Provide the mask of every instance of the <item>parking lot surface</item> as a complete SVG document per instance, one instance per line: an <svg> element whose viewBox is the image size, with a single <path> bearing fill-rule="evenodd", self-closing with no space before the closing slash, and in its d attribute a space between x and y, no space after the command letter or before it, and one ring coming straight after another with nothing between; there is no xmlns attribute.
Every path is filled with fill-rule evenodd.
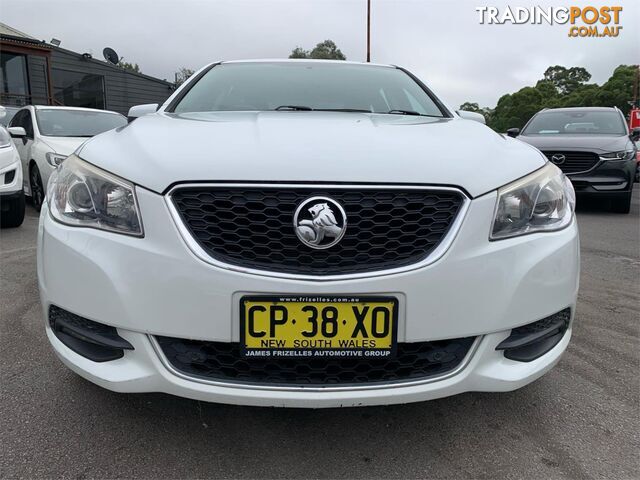
<svg viewBox="0 0 640 480"><path fill-rule="evenodd" d="M87 382L62 366L49 346L44 332L37 288L35 250L37 215L30 207L23 227L0 232L0 478L22 477L117 478L249 477L254 478L310 477L315 478L640 478L640 420L639 333L640 311L640 189L636 187L631 215L611 214L597 204L583 204L578 212L582 253L581 287L573 338L566 354L555 369L538 381L518 391L501 394L471 393L420 404L335 410L294 410L240 407L202 403L161 394L128 395L109 392Z"/></svg>

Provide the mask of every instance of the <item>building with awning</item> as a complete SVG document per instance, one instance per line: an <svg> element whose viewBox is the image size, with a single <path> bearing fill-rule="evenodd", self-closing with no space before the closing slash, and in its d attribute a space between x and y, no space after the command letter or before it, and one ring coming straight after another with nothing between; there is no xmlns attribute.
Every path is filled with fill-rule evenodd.
<svg viewBox="0 0 640 480"><path fill-rule="evenodd" d="M143 74L127 70L103 60L94 58L90 53L77 53L38 39L0 22L0 106L47 105L63 105L112 110L126 115L131 106L148 103L163 103L175 88L173 83Z"/></svg>

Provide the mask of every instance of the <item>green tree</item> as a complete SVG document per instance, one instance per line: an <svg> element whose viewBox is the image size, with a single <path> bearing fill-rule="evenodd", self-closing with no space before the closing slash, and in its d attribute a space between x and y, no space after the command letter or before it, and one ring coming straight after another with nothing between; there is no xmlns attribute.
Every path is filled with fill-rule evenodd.
<svg viewBox="0 0 640 480"><path fill-rule="evenodd" d="M121 57L117 65L118 66L123 69L131 72L140 73L140 68L138 64L136 63L130 63L125 61L124 57Z"/></svg>
<svg viewBox="0 0 640 480"><path fill-rule="evenodd" d="M305 50L304 49L300 47L296 47L289 56L289 58L294 59L305 58L309 58L309 51Z"/></svg>
<svg viewBox="0 0 640 480"><path fill-rule="evenodd" d="M317 59L327 59L342 60L346 60L346 57L336 45L332 40L325 40L325 41L318 43L314 49L310 52L310 58Z"/></svg>
<svg viewBox="0 0 640 480"><path fill-rule="evenodd" d="M319 43L310 51L306 50L300 47L295 47L289 56L289 58L302 58L323 59L346 60L346 57L332 40L326 40Z"/></svg>
<svg viewBox="0 0 640 480"><path fill-rule="evenodd" d="M194 70L185 67L181 67L175 73L175 85L178 86L185 82L188 78L194 74Z"/></svg>
<svg viewBox="0 0 640 480"><path fill-rule="evenodd" d="M614 71L612 76L599 88L598 97L599 106L617 106L626 116L629 112L633 98L634 79L640 74L638 65L620 65Z"/></svg>
<svg viewBox="0 0 640 480"><path fill-rule="evenodd" d="M587 70L582 67L572 67L568 69L562 66L556 65L548 68L544 73L544 80L552 83L560 94L569 94L591 79L591 75Z"/></svg>
<svg viewBox="0 0 640 480"><path fill-rule="evenodd" d="M482 110L477 103L468 102L464 102L464 103L460 105L459 110L463 110L472 112L481 113L481 109Z"/></svg>
<svg viewBox="0 0 640 480"><path fill-rule="evenodd" d="M634 79L638 72L638 65L621 65L616 68L610 78L602 86L586 83L591 77L590 73L581 67L574 67L568 68L556 65L548 68L544 73L543 79L539 80L534 87L525 87L514 93L503 95L498 101L496 107L492 110L490 115L486 115L488 125L499 132L503 132L512 127L522 128L527 121L536 113L544 108L601 106L608 107L618 107L624 114L628 114L633 96ZM463 107L477 108L477 104L467 102Z"/></svg>
<svg viewBox="0 0 640 480"><path fill-rule="evenodd" d="M493 113L492 109L487 107L481 108L478 103L472 102L465 102L459 106L459 110L469 111L482 114L487 122L490 123Z"/></svg>
<svg viewBox="0 0 640 480"><path fill-rule="evenodd" d="M497 131L503 132L512 127L522 128L527 121L536 113L541 109L546 107L546 102L547 98L544 91L541 91L535 87L525 87L520 90L512 94L507 94L500 98L490 120L489 125Z"/></svg>

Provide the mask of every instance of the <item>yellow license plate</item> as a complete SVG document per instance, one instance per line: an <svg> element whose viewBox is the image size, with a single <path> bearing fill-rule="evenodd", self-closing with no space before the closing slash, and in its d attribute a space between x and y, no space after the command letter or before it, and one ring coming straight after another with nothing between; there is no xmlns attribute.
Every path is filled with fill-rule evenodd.
<svg viewBox="0 0 640 480"><path fill-rule="evenodd" d="M252 296L241 298L241 327L240 332L243 355L247 357L310 357L388 357L394 354L397 334L397 318L398 300L392 297L282 296Z"/></svg>

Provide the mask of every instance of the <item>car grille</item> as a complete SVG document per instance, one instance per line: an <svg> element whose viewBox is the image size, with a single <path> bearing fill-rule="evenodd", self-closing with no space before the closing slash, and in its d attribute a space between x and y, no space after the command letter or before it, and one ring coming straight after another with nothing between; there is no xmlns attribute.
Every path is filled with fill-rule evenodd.
<svg viewBox="0 0 640 480"><path fill-rule="evenodd" d="M156 339L168 361L174 369L186 375L210 380L251 384L317 385L322 386L395 382L422 379L445 374L453 370L461 364L474 341L474 337L428 342L398 343L395 358L367 357L240 357L240 343L209 342L156 336Z"/></svg>
<svg viewBox="0 0 640 480"><path fill-rule="evenodd" d="M599 159L598 154L591 152L561 151L543 151L544 155L553 163L557 165L564 173L577 173L586 171L591 169L598 163ZM554 155L564 155L565 159L563 163L558 163L552 159Z"/></svg>
<svg viewBox="0 0 640 480"><path fill-rule="evenodd" d="M170 196L182 221L198 244L210 257L227 264L282 273L317 275L330 275L369 272L411 265L425 259L438 245L446 235L464 203L465 196L457 190L371 188L358 190L342 188L309 188L194 186L177 188ZM343 206L347 217L347 228L344 236L338 244L324 250L317 250L303 244L295 234L293 220L296 209L305 200L314 196L328 196Z"/></svg>

